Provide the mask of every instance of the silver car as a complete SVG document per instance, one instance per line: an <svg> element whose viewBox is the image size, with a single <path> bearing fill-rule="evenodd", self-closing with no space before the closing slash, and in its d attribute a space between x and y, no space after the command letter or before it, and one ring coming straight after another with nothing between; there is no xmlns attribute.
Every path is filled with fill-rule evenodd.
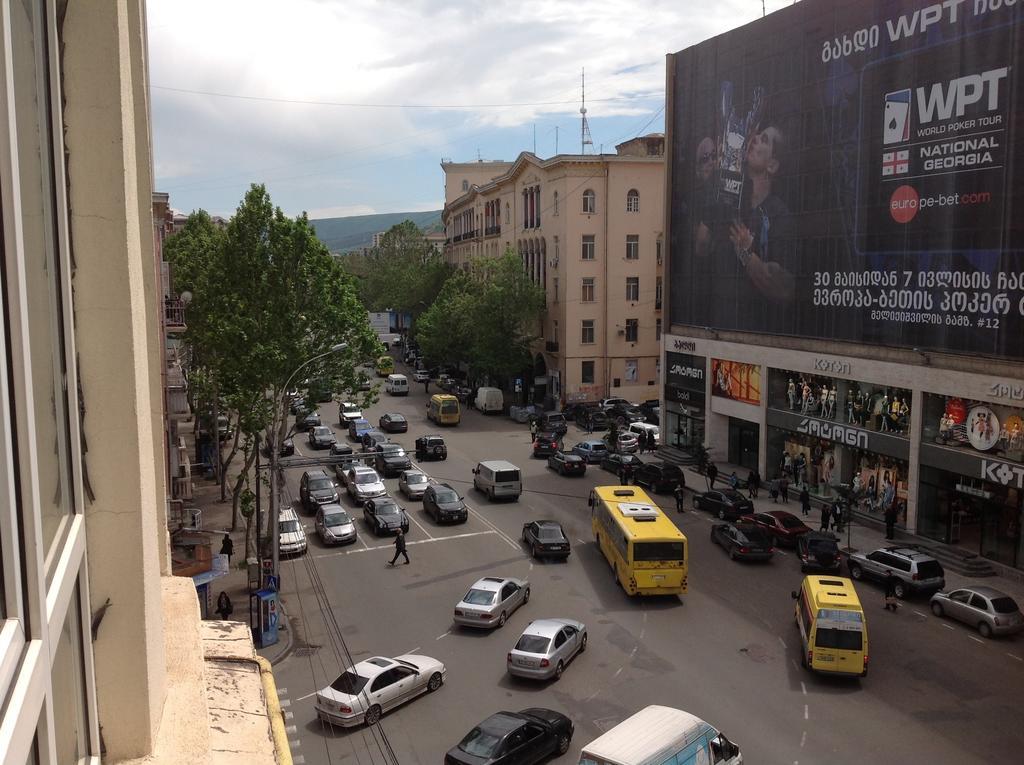
<svg viewBox="0 0 1024 765"><path fill-rule="evenodd" d="M1024 617L1013 598L997 589L985 586L969 586L946 593L941 591L934 594L930 602L931 609L937 617L948 616L976 628L982 637L988 638L994 635L1009 635L1017 633L1024 629Z"/></svg>
<svg viewBox="0 0 1024 765"><path fill-rule="evenodd" d="M500 627L504 625L508 617L519 607L530 600L530 586L527 580L514 578L484 577L473 584L467 593L454 608L454 622L459 625L482 628Z"/></svg>
<svg viewBox="0 0 1024 765"><path fill-rule="evenodd" d="M572 447L571 452L583 458L588 464L599 463L609 452L607 445L603 441L596 439L592 439L579 442Z"/></svg>
<svg viewBox="0 0 1024 765"><path fill-rule="evenodd" d="M429 484L429 480L427 476L419 471L411 470L407 470L402 472L399 478L399 490L410 500L422 499L425 491Z"/></svg>
<svg viewBox="0 0 1024 765"><path fill-rule="evenodd" d="M353 467L348 472L346 482L348 493L357 504L362 505L366 500L386 495L386 487L375 469L367 467Z"/></svg>
<svg viewBox="0 0 1024 765"><path fill-rule="evenodd" d="M357 534L355 524L342 506L338 504L325 504L318 509L315 522L315 528L322 542L328 545L347 543L356 541Z"/></svg>
<svg viewBox="0 0 1024 765"><path fill-rule="evenodd" d="M349 727L361 724L372 725L377 723L383 713L424 693L433 692L442 687L446 674L446 667L439 660L420 655L407 654L391 658L373 657L348 668L329 685L317 692L315 706L318 718L329 724Z"/></svg>
<svg viewBox="0 0 1024 765"><path fill-rule="evenodd" d="M586 626L581 622L564 619L541 619L533 622L526 628L514 647L507 655L507 671L512 675L535 679L560 679L564 669L575 656L586 649L587 641Z"/></svg>

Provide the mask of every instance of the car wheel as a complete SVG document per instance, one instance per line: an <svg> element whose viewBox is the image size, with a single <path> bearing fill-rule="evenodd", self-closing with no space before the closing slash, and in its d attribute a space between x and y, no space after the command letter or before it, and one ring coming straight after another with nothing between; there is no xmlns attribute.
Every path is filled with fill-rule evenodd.
<svg viewBox="0 0 1024 765"><path fill-rule="evenodd" d="M507 616L504 611L499 615L498 626L499 628L504 626L507 620Z"/></svg>
<svg viewBox="0 0 1024 765"><path fill-rule="evenodd" d="M980 622L978 625L978 629L979 633L982 637L987 639L992 637L992 630L990 626L987 622Z"/></svg>
<svg viewBox="0 0 1024 765"><path fill-rule="evenodd" d="M373 705L366 713L364 719L366 725L371 726L375 724L380 720L381 714L381 707L378 705Z"/></svg>
<svg viewBox="0 0 1024 765"><path fill-rule="evenodd" d="M586 650L588 638L587 634L584 634L581 639L579 650L580 654Z"/></svg>
<svg viewBox="0 0 1024 765"><path fill-rule="evenodd" d="M848 567L850 576L853 580L860 581L863 576L863 571L860 565L855 563L848 563Z"/></svg>
<svg viewBox="0 0 1024 765"><path fill-rule="evenodd" d="M901 582L897 582L894 587L894 592L897 598L902 600L905 596L905 585Z"/></svg>
<svg viewBox="0 0 1024 765"><path fill-rule="evenodd" d="M430 678L427 685L427 689L429 692L433 692L440 688L443 682L442 674L435 672Z"/></svg>
<svg viewBox="0 0 1024 765"><path fill-rule="evenodd" d="M555 669L554 676L556 681L560 679L564 671L564 663L560 660L557 664Z"/></svg>
<svg viewBox="0 0 1024 765"><path fill-rule="evenodd" d="M566 734L560 734L557 743L557 749L558 755L564 755L568 751L570 744L570 737Z"/></svg>
<svg viewBox="0 0 1024 765"><path fill-rule="evenodd" d="M933 613L936 617L942 617L944 614L944 610L941 604L937 601L933 601L931 604L931 609Z"/></svg>
<svg viewBox="0 0 1024 765"><path fill-rule="evenodd" d="M699 510L700 508L700 503L698 497L694 496L693 499L693 509L695 510Z"/></svg>
<svg viewBox="0 0 1024 765"><path fill-rule="evenodd" d="M726 515L725 510L724 508L720 508L718 511L718 518L721 520L725 520Z"/></svg>

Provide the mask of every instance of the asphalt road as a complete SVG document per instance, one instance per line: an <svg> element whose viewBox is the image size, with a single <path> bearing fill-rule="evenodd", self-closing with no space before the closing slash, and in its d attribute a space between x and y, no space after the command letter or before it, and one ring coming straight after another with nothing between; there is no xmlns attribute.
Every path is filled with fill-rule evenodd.
<svg viewBox="0 0 1024 765"><path fill-rule="evenodd" d="M712 517L696 511L678 515L668 494L657 498L690 540L689 595L632 600L615 585L610 569L593 542L586 500L590 487L617 481L593 465L582 478L561 478L529 456L529 430L507 419L466 411L459 427L440 429L426 421L423 387L416 385L408 398L383 397L366 415L373 424L384 411L400 411L410 419L410 432L393 438L410 449L417 435L441 431L449 447L449 459L418 466L466 494L471 514L466 524L440 527L424 514L419 502L402 501L413 519L408 540L411 565L385 566L394 551L391 538L374 538L351 503L360 535L354 546L324 549L314 533L312 517L299 510L310 539L307 556L282 563L283 599L294 643L292 653L274 669L293 718L293 753L307 763L383 763L381 731L402 765L442 762L444 753L481 719L497 710L544 706L564 712L576 722L573 746L558 762L575 764L582 746L643 706L656 703L679 707L702 717L741 746L746 763L987 762L1013 759L1024 747L1018 720L1024 697L1024 638L984 641L965 627L932 617L924 600L909 601L896 615L882 610L882 592L869 583L857 585L869 624L870 672L863 680L824 678L801 670L791 593L802 577L792 554L781 554L767 564L733 562L708 540ZM313 693L333 680L345 660L339 633L354 660L418 652L443 660L449 672L444 687L385 715L380 729L331 729L316 720ZM509 678L504 658L529 620L560 615L585 622L590 644L557 682L539 683ZM452 607L476 579L486 574L529 578L533 597L500 629L488 633L453 626ZM525 493L518 503L491 503L472 489L472 468L480 459L508 459L523 468ZM567 563L534 562L518 541L523 523L539 517L560 520L572 540L573 553ZM320 412L342 440L335 404L324 404ZM300 470L287 475L288 490L296 497ZM586 437L571 426L566 445ZM311 454L301 435L295 442L301 454ZM389 491L397 496L397 479L388 479Z"/></svg>

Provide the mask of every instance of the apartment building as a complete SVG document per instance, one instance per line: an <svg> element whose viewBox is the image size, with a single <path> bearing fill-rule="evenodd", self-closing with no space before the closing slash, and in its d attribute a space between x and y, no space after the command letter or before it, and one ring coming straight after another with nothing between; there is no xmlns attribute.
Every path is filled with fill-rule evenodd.
<svg viewBox="0 0 1024 765"><path fill-rule="evenodd" d="M529 401L551 405L619 396L636 401L657 397L660 372L659 352L661 333L664 196L664 136L655 133L619 144L614 155L558 155L546 160L524 151L513 163L444 163L446 203L442 216L446 235L445 258L450 264L466 267L472 258L497 256L510 249L519 254L532 277L546 292L546 311L539 320L542 339L534 349L533 367L522 385Z"/></svg>

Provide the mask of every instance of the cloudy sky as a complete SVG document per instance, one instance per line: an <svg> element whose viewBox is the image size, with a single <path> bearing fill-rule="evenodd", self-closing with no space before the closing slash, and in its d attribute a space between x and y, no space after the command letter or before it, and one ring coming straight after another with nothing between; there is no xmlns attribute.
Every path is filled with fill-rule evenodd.
<svg viewBox="0 0 1024 765"><path fill-rule="evenodd" d="M437 209L444 203L441 160L514 159L520 151L533 150L543 158L559 153L580 152L580 74L585 68L588 118L596 152L636 135L664 130L664 56L761 16L762 0L589 0L585 3L554 0L148 0L153 127L157 189L170 193L173 208L186 212L199 208L230 216L251 182L266 183L274 202L291 215L307 210L312 218ZM769 14L794 0L765 0Z"/></svg>

